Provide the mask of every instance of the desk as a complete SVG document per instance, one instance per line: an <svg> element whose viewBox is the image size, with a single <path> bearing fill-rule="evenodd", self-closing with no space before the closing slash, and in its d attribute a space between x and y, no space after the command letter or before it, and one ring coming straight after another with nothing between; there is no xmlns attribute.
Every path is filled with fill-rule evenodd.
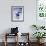
<svg viewBox="0 0 46 46"><path fill-rule="evenodd" d="M8 43L7 40L8 37L6 36L17 36L17 43L16 41L17 44L14 46L18 46L18 37L18 33L14 34L6 33L5 36L5 46L7 46ZM16 39L15 38L15 40L16 40Z"/></svg>
<svg viewBox="0 0 46 46"><path fill-rule="evenodd" d="M7 46L8 42L7 42L7 39L8 37L7 36L11 37L10 36L17 36L16 38L17 38L17 41L15 46L19 46L19 42L18 42L18 33L17 34L10 34L10 33L7 33L5 34L5 46ZM25 42L24 44L26 44L26 46L30 46L30 42L29 42L29 33L21 33L21 36L23 36L23 37L26 36L27 42ZM23 42L22 42L23 45ZM20 43L21 44L21 43ZM20 46L21 46L21 45Z"/></svg>

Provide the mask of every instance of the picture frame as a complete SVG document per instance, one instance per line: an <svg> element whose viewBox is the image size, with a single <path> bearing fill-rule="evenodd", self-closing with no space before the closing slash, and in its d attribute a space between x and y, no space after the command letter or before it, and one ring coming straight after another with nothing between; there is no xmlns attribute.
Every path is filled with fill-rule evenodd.
<svg viewBox="0 0 46 46"><path fill-rule="evenodd" d="M11 6L11 21L14 22L23 22L24 20L24 6Z"/></svg>

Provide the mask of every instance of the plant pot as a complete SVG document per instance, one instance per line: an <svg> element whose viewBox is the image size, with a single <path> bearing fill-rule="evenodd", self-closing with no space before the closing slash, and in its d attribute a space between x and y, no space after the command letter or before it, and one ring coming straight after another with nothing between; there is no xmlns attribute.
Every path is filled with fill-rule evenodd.
<svg viewBox="0 0 46 46"><path fill-rule="evenodd" d="M37 43L41 44L42 43L44 42L44 39L37 39Z"/></svg>
<svg viewBox="0 0 46 46"><path fill-rule="evenodd" d="M37 39L37 43L40 43L40 39Z"/></svg>

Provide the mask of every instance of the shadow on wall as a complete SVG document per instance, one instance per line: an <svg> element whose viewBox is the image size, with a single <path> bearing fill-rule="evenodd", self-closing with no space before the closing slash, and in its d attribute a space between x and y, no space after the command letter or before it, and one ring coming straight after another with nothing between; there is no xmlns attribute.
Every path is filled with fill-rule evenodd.
<svg viewBox="0 0 46 46"><path fill-rule="evenodd" d="M37 31L33 28L32 29L32 25L30 25L29 28L30 30L29 35L30 33L30 38L31 42L36 42L37 39L33 36L33 33Z"/></svg>
<svg viewBox="0 0 46 46"><path fill-rule="evenodd" d="M11 31L10 32L11 28L6 28L8 29L4 29L2 33L0 35L0 42L4 41L4 36L6 32L8 33L12 32Z"/></svg>
<svg viewBox="0 0 46 46"><path fill-rule="evenodd" d="M2 34L9 33L11 32L11 28L7 28L7 30L6 28Z"/></svg>

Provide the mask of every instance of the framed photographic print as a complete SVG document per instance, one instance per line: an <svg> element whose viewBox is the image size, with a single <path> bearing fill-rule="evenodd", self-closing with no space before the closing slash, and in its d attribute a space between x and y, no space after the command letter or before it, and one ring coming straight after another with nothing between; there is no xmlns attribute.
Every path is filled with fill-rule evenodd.
<svg viewBox="0 0 46 46"><path fill-rule="evenodd" d="M23 22L24 20L24 6L11 6L11 21L16 22Z"/></svg>

